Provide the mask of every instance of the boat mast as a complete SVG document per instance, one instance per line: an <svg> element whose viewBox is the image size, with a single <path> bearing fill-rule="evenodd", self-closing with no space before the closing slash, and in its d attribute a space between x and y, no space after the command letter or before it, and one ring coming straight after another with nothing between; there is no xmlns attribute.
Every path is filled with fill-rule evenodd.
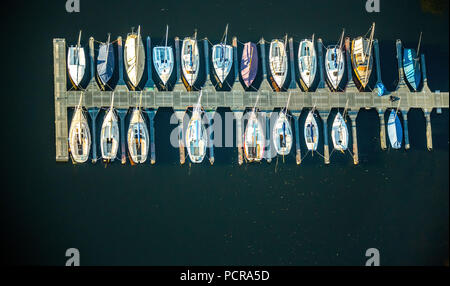
<svg viewBox="0 0 450 286"><path fill-rule="evenodd" d="M419 53L420 51L422 36L422 32L420 32L420 35L417 49L416 58L417 59L421 58L420 57L419 55L421 54Z"/></svg>
<svg viewBox="0 0 450 286"><path fill-rule="evenodd" d="M135 48L135 60L136 58L135 67L135 75L136 85L138 84L137 82L137 78L138 70L137 72L138 64L138 59L140 48L139 50L140 38L140 24L138 27L137 42L137 44Z"/></svg>
<svg viewBox="0 0 450 286"><path fill-rule="evenodd" d="M311 50L308 57L309 57L309 68L308 66L309 72L309 78L308 80L310 86L311 84L311 77L312 73L311 69L312 65L312 61ZM315 49L315 44L314 40L315 34L313 34L312 37L311 43L312 41L312 47L314 51Z"/></svg>
<svg viewBox="0 0 450 286"><path fill-rule="evenodd" d="M113 119L111 115L110 117L109 132L110 140L112 136L111 133L112 135L112 119ZM113 108L114 96L114 90L112 93L112 98L111 103L110 112L113 112Z"/></svg>
<svg viewBox="0 0 450 286"><path fill-rule="evenodd" d="M166 29L166 37L165 42L164 55L164 59L167 60L167 49L168 33L169 27L167 24Z"/></svg>
<svg viewBox="0 0 450 286"><path fill-rule="evenodd" d="M76 72L77 76L76 81L78 81L79 66L80 62L80 58L79 54L81 38L82 30L80 30L77 44L76 48L77 50L77 58L76 56L77 62L77 74Z"/></svg>
<svg viewBox="0 0 450 286"><path fill-rule="evenodd" d="M364 86L366 85L368 81L367 74L370 66L370 62L372 49L373 40L375 28L375 21L372 25L372 29L371 33L368 47L369 49L369 55L367 59L366 57L367 63L367 69L365 71L365 75Z"/></svg>
<svg viewBox="0 0 450 286"><path fill-rule="evenodd" d="M105 67L106 68L107 68L107 64L109 55L109 51L110 39L110 33L108 33L108 36L106 46L107 51L106 52ZM106 86L106 83L105 84Z"/></svg>
<svg viewBox="0 0 450 286"><path fill-rule="evenodd" d="M338 71L338 75L339 73L339 67L340 61L342 54L342 48L345 31L345 28L344 28L341 35L339 46L339 52L340 50L339 57L337 59ZM336 77L336 88L337 90L338 82L338 77Z"/></svg>
<svg viewBox="0 0 450 286"><path fill-rule="evenodd" d="M221 45L222 49L222 53L221 55L222 59L222 62L225 54L225 50L227 39L228 27L228 23L226 26L224 38L224 43L223 41ZM224 71L225 67L223 63L222 64L222 78L224 74Z"/></svg>

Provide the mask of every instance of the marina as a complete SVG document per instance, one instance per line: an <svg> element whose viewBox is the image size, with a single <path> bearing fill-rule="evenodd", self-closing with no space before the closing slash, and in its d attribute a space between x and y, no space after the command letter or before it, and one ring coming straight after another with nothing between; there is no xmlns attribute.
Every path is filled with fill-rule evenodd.
<svg viewBox="0 0 450 286"><path fill-rule="evenodd" d="M206 81L202 89L201 106L210 123L217 108L229 108L234 114L236 124L238 156L239 165L244 162L243 125L242 119L245 111L254 107L257 101L260 113L269 117L274 109L285 108L289 99L289 111L294 122L296 155L297 164L301 163L300 133L301 127L298 122L300 115L313 109L315 113L315 120L323 121L323 129L318 131L311 137L323 138L324 164L330 164L328 118L332 109L345 109L349 119L347 124L352 137L352 151L354 164L358 164L357 116L360 109L377 109L380 120L381 149L387 149L386 122L385 114L387 110L396 110L396 116L403 116L403 133L405 150L410 148L408 132L407 112L413 108L422 109L426 120L427 149L432 150L432 132L430 115L433 109L449 108L449 92L431 91L428 86L426 72L425 55L420 55L420 69L423 86L420 91L412 92L406 83L403 65L403 48L400 40L396 41L399 81L396 90L389 92L389 96L379 96L379 89L364 92L359 91L352 75L351 50L351 40L347 37L344 42L345 66L347 78L342 92L335 92L326 84L325 55L322 39L318 38L316 44L307 46L314 48L314 62L317 54L317 88L312 92L299 86L296 79L301 77L295 72L294 41L291 37L286 44L287 58L283 51L276 51L286 58L290 76L285 79L285 91L278 91L271 80L268 56L265 51L272 45L263 39L259 40L260 54L253 50L256 46L250 43L244 47L246 62L260 61L262 69L262 83L257 91L246 91L240 81L241 73L237 64L233 64L230 73L235 77L230 91L217 91L210 79L210 74L206 72ZM137 34L133 32L128 36L129 52L125 54L125 71L122 50L122 37L117 38L119 53L118 60L119 76L117 85L113 91L102 89L95 80L94 61L95 56L94 39L90 38L86 69L90 68L90 80L85 90L67 90L67 59L74 70L78 72L72 57L66 58L67 48L65 39L53 39L56 162L66 162L70 159L68 109L86 107L91 120L96 118L100 108L108 108L116 110L120 123L120 150L122 165L127 161L127 148L124 134L127 127L124 122L130 108L143 111L135 116L137 125L141 132L136 132L137 139L128 134L128 144L132 142L139 143L131 149L137 152L136 156L147 156L147 148L151 165L156 162L154 119L159 107L171 107L179 120L179 126L183 127L183 117L188 107L196 105L201 92L192 90L200 65L205 65L206 71L210 69L209 43L207 39L197 40L196 32L193 38L187 38L183 41L175 37L175 65L176 83L172 91L159 91L152 80L151 39L147 37L147 58L145 55L139 28ZM368 64L375 66L372 76L376 78L376 86L382 86L378 41L374 39L369 41L374 50L370 49ZM145 69L143 65L147 66L148 79L143 90L135 89ZM241 63L237 48L238 42L235 36L232 41L233 63ZM210 163L214 163L213 136L209 134L207 143ZM242 79L246 85L254 79L255 73L250 66L245 66L248 79ZM97 159L96 136L92 136L92 160L94 164ZM180 163L185 164L184 143L180 139ZM125 84L125 72L133 75L129 85ZM203 41L204 48L203 55L198 52L198 45ZM79 42L76 47L69 49L69 53L78 53ZM183 129L180 127L180 138L183 138ZM96 131L95 119L91 128ZM107 52L109 43L109 38L104 50ZM148 117L148 132L146 120L144 114ZM314 66L308 68L316 73ZM270 129L266 139L270 140ZM90 140L82 146L89 146ZM314 42L314 34L309 42ZM367 85L368 78L362 82ZM271 145L262 143L262 147ZM220 56L212 59L221 60ZM269 126L269 119L264 122ZM267 157L268 163L272 159Z"/></svg>

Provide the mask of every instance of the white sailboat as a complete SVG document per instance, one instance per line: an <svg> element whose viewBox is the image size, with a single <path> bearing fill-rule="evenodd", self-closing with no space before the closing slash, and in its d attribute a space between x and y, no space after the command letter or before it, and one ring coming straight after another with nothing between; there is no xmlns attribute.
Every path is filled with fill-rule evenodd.
<svg viewBox="0 0 450 286"><path fill-rule="evenodd" d="M140 96L140 101L139 106L134 109L131 118L127 136L128 148L132 164L133 163L143 163L147 160L149 145L149 135L145 120L142 114L141 108L142 90Z"/></svg>
<svg viewBox="0 0 450 286"><path fill-rule="evenodd" d="M68 50L67 61L69 76L70 79L75 88L80 88L80 84L84 76L86 67L86 61L84 49L80 44L81 38L81 32L80 30L78 41L76 46L70 46Z"/></svg>
<svg viewBox="0 0 450 286"><path fill-rule="evenodd" d="M171 75L173 70L174 62L173 50L171 46L167 46L168 36L168 32L169 26L167 26L166 31L166 37L164 46L157 46L153 48L153 61L155 69L163 84L165 86Z"/></svg>
<svg viewBox="0 0 450 286"><path fill-rule="evenodd" d="M304 133L304 138L305 136L306 143L308 150L312 151L316 151L317 149L319 138L319 131L317 123L314 117L314 109L309 112L305 122Z"/></svg>
<svg viewBox="0 0 450 286"><path fill-rule="evenodd" d="M186 145L191 162L196 163L201 163L206 155L206 150L208 139L207 133L202 120L202 114L201 103L202 91L200 91L200 95L197 104L194 106L192 116L189 122L186 133Z"/></svg>
<svg viewBox="0 0 450 286"><path fill-rule="evenodd" d="M344 35L345 31L343 31L342 34L339 45L332 46L328 47L326 52L325 67L326 72L327 76L327 81L329 85L332 90L337 91L345 70L345 62L342 48Z"/></svg>
<svg viewBox="0 0 450 286"><path fill-rule="evenodd" d="M113 106L114 100L114 91L112 95L111 105L106 114L102 125L100 139L101 152L103 160L106 162L114 161L116 157L118 149L119 143L119 134L118 119Z"/></svg>
<svg viewBox="0 0 450 286"><path fill-rule="evenodd" d="M393 149L400 149L402 145L403 133L402 125L398 115L398 112L394 109L392 109L388 120L387 127L389 140Z"/></svg>
<svg viewBox="0 0 450 286"><path fill-rule="evenodd" d="M197 78L200 67L200 61L199 50L197 44L197 32L195 32L193 38L188 37L184 39L181 51L181 63L184 79L188 87L192 88Z"/></svg>
<svg viewBox="0 0 450 286"><path fill-rule="evenodd" d="M248 162L260 162L264 157L265 142L265 138L263 128L261 122L257 119L256 107L259 97L258 95L255 106L251 112L246 128L244 135L244 150L245 156Z"/></svg>
<svg viewBox="0 0 450 286"><path fill-rule="evenodd" d="M293 141L293 135L290 123L288 119L287 114L290 99L290 95L289 95L286 107L278 113L279 115L275 123L273 130L273 141L275 149L279 155L288 155L291 149Z"/></svg>
<svg viewBox="0 0 450 286"><path fill-rule="evenodd" d="M144 45L143 47L140 31L140 25L138 28L138 33L133 32L127 35L124 51L124 63L131 86L134 91L139 84L142 78L143 73L145 68L145 56Z"/></svg>
<svg viewBox="0 0 450 286"><path fill-rule="evenodd" d="M314 34L311 39L306 39L302 40L299 45L298 58L299 71L300 75L300 80L306 90L312 87L311 86L314 81L316 73L317 65L317 58L315 49L314 38Z"/></svg>
<svg viewBox="0 0 450 286"><path fill-rule="evenodd" d="M212 49L212 61L215 73L221 84L223 84L231 69L233 62L233 49L231 45L227 45L227 38L228 26L227 24L225 31L224 37L224 41L219 44L214 45Z"/></svg>
<svg viewBox="0 0 450 286"><path fill-rule="evenodd" d="M89 126L81 105L83 95L83 91L81 94L79 103L75 110L71 123L69 131L69 145L73 160L77 163L83 163L87 161L89 157L90 150L91 144L91 138Z"/></svg>
<svg viewBox="0 0 450 286"><path fill-rule="evenodd" d="M286 45L287 35L285 42L276 39L272 41L270 45L269 56L269 63L270 71L272 75L274 81L278 89L281 90L285 82L288 70L286 50Z"/></svg>
<svg viewBox="0 0 450 286"><path fill-rule="evenodd" d="M338 112L335 117L332 127L331 135L334 147L336 149L343 152L343 151L347 150L348 147L349 133L344 119L340 112Z"/></svg>

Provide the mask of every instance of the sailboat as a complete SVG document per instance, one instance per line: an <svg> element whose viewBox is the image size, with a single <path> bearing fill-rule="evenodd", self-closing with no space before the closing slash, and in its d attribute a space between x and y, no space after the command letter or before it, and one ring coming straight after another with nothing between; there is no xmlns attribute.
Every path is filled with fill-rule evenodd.
<svg viewBox="0 0 450 286"><path fill-rule="evenodd" d="M244 44L243 51L240 68L240 72L245 85L247 88L251 86L256 77L258 69L258 55L256 43L248 42Z"/></svg>
<svg viewBox="0 0 450 286"><path fill-rule="evenodd" d="M289 94L288 102L285 108L279 112L279 115L275 123L273 130L273 141L275 149L279 155L285 156L289 154L292 146L293 140L293 135L290 123L287 117L287 112L290 99L290 95Z"/></svg>
<svg viewBox="0 0 450 286"><path fill-rule="evenodd" d="M114 161L116 157L118 149L119 143L119 134L118 119L113 106L114 100L114 91L112 95L111 105L106 114L102 125L100 139L101 152L103 160L106 162Z"/></svg>
<svg viewBox="0 0 450 286"><path fill-rule="evenodd" d="M405 76L407 81L414 91L417 91L420 84L421 76L420 53L419 55L422 33L420 35L419 42L417 50L405 48L403 52L403 67Z"/></svg>
<svg viewBox="0 0 450 286"><path fill-rule="evenodd" d="M200 95L197 103L193 109L193 113L188 125L186 133L186 145L191 162L196 163L201 163L205 157L208 138L206 130L202 121L202 116L201 101L202 93L200 90Z"/></svg>
<svg viewBox="0 0 450 286"><path fill-rule="evenodd" d="M185 85L186 85L188 89L192 89L197 78L200 67L200 60L199 51L197 43L197 32L194 32L194 38L186 37L183 41L181 52L181 63Z"/></svg>
<svg viewBox="0 0 450 286"><path fill-rule="evenodd" d="M81 32L80 30L78 41L76 46L69 46L67 60L69 76L70 80L75 88L81 88L80 84L84 76L86 65L86 61L84 49L80 44L81 38Z"/></svg>
<svg viewBox="0 0 450 286"><path fill-rule="evenodd" d="M311 88L311 86L314 81L316 73L317 65L317 58L315 49L315 45L314 34L311 39L306 39L302 40L299 45L298 57L298 61L300 77L300 81L304 89L307 91Z"/></svg>
<svg viewBox="0 0 450 286"><path fill-rule="evenodd" d="M127 35L124 51L124 62L130 84L132 90L135 90L141 80L145 67L145 56L144 45L143 47L140 31L140 25L138 28L138 32L136 33L133 31Z"/></svg>
<svg viewBox="0 0 450 286"><path fill-rule="evenodd" d="M335 117L332 127L331 134L333 145L335 149L343 152L343 151L347 150L348 146L348 143L349 135L346 123L343 117L340 112L338 112Z"/></svg>
<svg viewBox="0 0 450 286"><path fill-rule="evenodd" d="M392 109L389 117L387 125L388 133L389 140L393 149L400 149L402 144L402 142L403 132L401 123L396 111L396 110Z"/></svg>
<svg viewBox="0 0 450 286"><path fill-rule="evenodd" d="M250 162L259 162L263 159L265 146L265 138L264 133L261 122L257 119L256 107L259 97L258 95L254 108L251 111L244 135L244 151L246 159Z"/></svg>
<svg viewBox="0 0 450 286"><path fill-rule="evenodd" d="M273 83L275 84L277 91L282 89L283 86L286 79L287 74L288 70L286 50L287 35L284 42L277 39L273 40L270 45L269 56L269 63L270 71L272 75L273 79Z"/></svg>
<svg viewBox="0 0 450 286"><path fill-rule="evenodd" d="M113 74L114 70L114 55L113 46L110 42L110 34L108 34L108 38L106 43L100 43L99 50L97 58L97 74L99 82L104 91L108 82L111 78Z"/></svg>
<svg viewBox="0 0 450 286"><path fill-rule="evenodd" d="M131 159L133 163L143 163L147 160L149 145L149 135L147 127L140 107L142 98L142 92L141 90L139 106L133 110L131 118L127 136L128 148Z"/></svg>
<svg viewBox="0 0 450 286"><path fill-rule="evenodd" d="M83 91L81 94L79 103L75 110L71 123L69 131L69 145L73 160L77 163L83 163L87 161L89 156L91 144L91 138L89 126L81 105L83 95Z"/></svg>
<svg viewBox="0 0 450 286"><path fill-rule="evenodd" d="M308 150L312 151L316 151L317 149L319 137L319 132L317 123L314 117L314 109L309 112L305 122L304 133L304 134Z"/></svg>
<svg viewBox="0 0 450 286"><path fill-rule="evenodd" d="M171 75L173 70L174 62L173 50L171 46L167 46L168 37L168 33L169 25L166 28L166 37L164 46L157 46L153 48L153 61L156 71L164 86L166 85Z"/></svg>
<svg viewBox="0 0 450 286"><path fill-rule="evenodd" d="M367 86L372 71L373 63L372 47L375 28L375 23L373 23L371 29L370 38L368 39L364 38L360 36L352 41L351 54L351 59L354 72L357 78L363 89Z"/></svg>
<svg viewBox="0 0 450 286"><path fill-rule="evenodd" d="M212 61L214 69L214 72L220 83L223 84L231 69L233 62L233 49L231 45L227 45L227 40L228 26L227 24L224 35L224 40L219 44L214 45L212 48Z"/></svg>
<svg viewBox="0 0 450 286"><path fill-rule="evenodd" d="M331 46L327 48L325 60L325 68L327 76L327 81L330 87L333 91L337 91L345 70L345 62L342 48L344 35L344 31L343 30L341 37L339 45Z"/></svg>

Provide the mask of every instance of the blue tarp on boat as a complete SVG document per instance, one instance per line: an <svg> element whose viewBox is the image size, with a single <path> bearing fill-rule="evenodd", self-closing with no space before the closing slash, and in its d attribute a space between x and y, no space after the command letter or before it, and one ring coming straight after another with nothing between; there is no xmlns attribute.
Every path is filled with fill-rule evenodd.
<svg viewBox="0 0 450 286"><path fill-rule="evenodd" d="M381 83L377 83L376 88L377 88L377 92L378 96L383 96L387 94L388 94L387 90L383 84L384 83L379 82Z"/></svg>
<svg viewBox="0 0 450 286"><path fill-rule="evenodd" d="M101 44L99 48L99 53L97 59L97 73L102 85L106 85L107 83L111 78L113 74L114 68L114 57L113 46L112 44L106 45L108 44Z"/></svg>
<svg viewBox="0 0 450 286"><path fill-rule="evenodd" d="M420 62L418 58L414 49L404 49L403 58L403 67L406 79L412 88L413 88L416 92L418 88L421 80Z"/></svg>

